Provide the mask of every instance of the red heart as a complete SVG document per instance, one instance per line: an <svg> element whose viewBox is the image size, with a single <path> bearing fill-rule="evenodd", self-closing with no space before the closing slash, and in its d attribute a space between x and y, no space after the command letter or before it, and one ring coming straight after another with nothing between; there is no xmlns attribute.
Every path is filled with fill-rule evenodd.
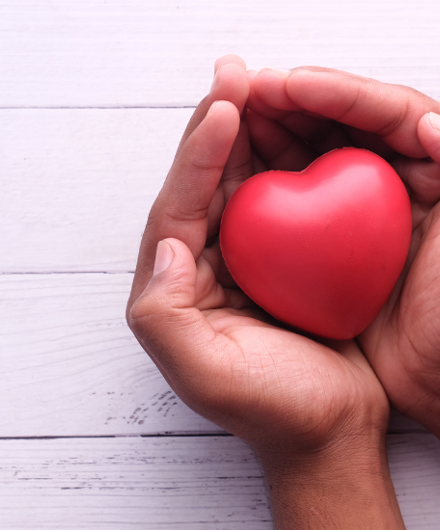
<svg viewBox="0 0 440 530"><path fill-rule="evenodd" d="M370 324L388 298L403 268L409 248L412 228L410 201L404 186L394 169L378 155L363 149L345 148L332 151L322 156L302 172L271 171L255 175L241 185L228 202L221 223L220 240L223 257L238 286L261 307L278 319L308 332L335 339L347 339L356 336Z"/></svg>

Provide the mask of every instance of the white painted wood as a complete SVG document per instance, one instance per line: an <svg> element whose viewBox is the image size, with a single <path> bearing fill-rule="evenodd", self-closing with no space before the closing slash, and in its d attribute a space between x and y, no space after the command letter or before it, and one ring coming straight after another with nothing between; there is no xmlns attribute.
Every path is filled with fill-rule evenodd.
<svg viewBox="0 0 440 530"><path fill-rule="evenodd" d="M229 438L203 438L153 439L143 438L56 440L0 441L0 527L17 530L24 528L41 529L54 528L124 530L128 528L145 529L187 529L191 528L233 530L237 528L264 530L270 528L265 491L259 468L250 449L238 440Z"/></svg>
<svg viewBox="0 0 440 530"><path fill-rule="evenodd" d="M440 499L440 441L431 434L406 434L402 435L388 435L388 451L391 473L399 503L407 530L417 529L438 530L440 519L440 508L438 500Z"/></svg>
<svg viewBox="0 0 440 530"><path fill-rule="evenodd" d="M64 274L44 275L24 274L10 276L0 275L0 404L0 437L23 436L65 436L151 434L171 432L178 433L205 433L222 432L219 428L191 411L178 399L133 336L126 325L124 313L132 278L131 274ZM421 427L394 413L390 428L390 432L421 431Z"/></svg>
<svg viewBox="0 0 440 530"><path fill-rule="evenodd" d="M220 2L201 0L163 1L141 0L19 0L1 0L0 8L0 106L71 106L182 105L195 104L209 87L214 59L226 53L240 53L252 68L267 66L291 67L301 64L316 64L340 68L387 81L409 84L435 97L440 95L438 66L440 57L440 12L437 0L387 0L337 0L330 2L323 0L271 0L224 0Z"/></svg>
<svg viewBox="0 0 440 530"><path fill-rule="evenodd" d="M180 109L58 110L0 110L1 180L0 205L1 218L0 241L0 272L107 271L134 270L140 242L150 207L169 170L181 135L192 113L193 109Z"/></svg>
<svg viewBox="0 0 440 530"><path fill-rule="evenodd" d="M239 440L232 437L136 438L112 439L0 440L0 526L12 530L57 528L61 529L122 530L129 528L148 530L178 529L233 530L240 528L252 530L269 530L271 525L264 483L260 469L251 450ZM398 498L408 530L435 530L440 516L439 500L440 444L432 435L389 436L389 458Z"/></svg>
<svg viewBox="0 0 440 530"><path fill-rule="evenodd" d="M169 432L220 432L219 428L190 411L174 394L129 330L125 321L125 307L133 275L123 274L66 274L62 275L28 275L0 276L0 432L0 436L39 436L149 434Z"/></svg>

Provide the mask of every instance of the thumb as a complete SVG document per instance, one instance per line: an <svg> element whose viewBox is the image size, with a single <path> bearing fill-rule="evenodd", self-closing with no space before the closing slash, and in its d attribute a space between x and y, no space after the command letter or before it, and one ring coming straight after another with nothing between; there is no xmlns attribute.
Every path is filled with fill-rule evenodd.
<svg viewBox="0 0 440 530"><path fill-rule="evenodd" d="M428 154L435 162L440 163L440 115L432 112L423 115L418 122L417 131L419 139Z"/></svg>
<svg viewBox="0 0 440 530"><path fill-rule="evenodd" d="M161 241L157 245L153 271L152 276L146 288L139 298L139 301L155 301L161 304L158 310L181 309L194 307L195 297L195 286L197 278L197 270L193 255L185 244L178 240L169 238Z"/></svg>
<svg viewBox="0 0 440 530"><path fill-rule="evenodd" d="M128 324L138 340L173 387L184 385L185 374L196 374L203 370L204 360L212 359L212 346L215 332L204 316L195 306L198 271L193 255L187 246L179 240L170 238L160 241L157 247L153 275L146 288L130 307L127 314Z"/></svg>

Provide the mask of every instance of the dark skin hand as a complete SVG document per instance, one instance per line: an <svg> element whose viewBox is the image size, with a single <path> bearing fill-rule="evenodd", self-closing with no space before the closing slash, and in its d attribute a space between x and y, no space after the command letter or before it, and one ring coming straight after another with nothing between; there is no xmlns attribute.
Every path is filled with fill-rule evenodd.
<svg viewBox="0 0 440 530"><path fill-rule="evenodd" d="M225 204L240 183L268 164L267 153L257 146L255 114L247 121L245 108L251 86L242 59L228 55L216 63L217 72L211 92L198 106L184 134L168 177L152 208L144 234L127 311L127 320L134 333L176 393L194 410L248 442L258 455L270 486L275 526L278 530L322 528L331 529L403 529L403 524L394 494L386 460L385 437L389 408L387 397L356 341L316 341L287 329L260 310L236 287L223 262L218 242L219 223ZM265 120L272 125L279 127L277 121ZM310 156L307 150L302 163Z"/></svg>
<svg viewBox="0 0 440 530"><path fill-rule="evenodd" d="M357 342L371 364L394 406L403 413L422 424L440 438L440 298L440 122L440 103L408 87L392 85L338 71L312 67L283 72L266 69L258 73L250 72L251 92L248 104L255 112L248 112L249 128L254 148L260 151L265 168L301 170L314 158L332 149L345 146L365 147L376 152L390 161L407 187L411 200L413 220L412 242L406 266L388 302L370 326L357 338Z"/></svg>

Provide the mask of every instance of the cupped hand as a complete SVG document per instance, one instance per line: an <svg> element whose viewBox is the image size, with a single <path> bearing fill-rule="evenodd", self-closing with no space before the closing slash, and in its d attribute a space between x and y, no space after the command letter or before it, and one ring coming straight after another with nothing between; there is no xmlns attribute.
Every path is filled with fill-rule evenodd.
<svg viewBox="0 0 440 530"><path fill-rule="evenodd" d="M375 320L356 340L370 362L395 407L428 428L440 437L440 300L440 130L439 123L440 103L408 87L387 84L343 72L321 68L307 67L282 72L266 69L258 73L248 72L251 83L248 118L253 147L261 152L263 166L269 169L301 170L316 157L334 148L352 146L367 148L381 155L393 165L407 187L412 204L413 230L411 247L405 268L389 300Z"/></svg>
<svg viewBox="0 0 440 530"><path fill-rule="evenodd" d="M388 399L355 341L322 344L282 328L248 299L236 286L226 270L218 244L219 224L225 204L238 185L266 164L267 154L264 149L251 149L245 110L250 85L243 62L238 57L227 57L217 62L217 71L212 90L197 108L182 139L170 172L152 208L143 238L127 312L129 326L177 394L192 408L232 433L241 437L259 452L321 451L339 444L353 451L383 451L383 441L388 415Z"/></svg>

